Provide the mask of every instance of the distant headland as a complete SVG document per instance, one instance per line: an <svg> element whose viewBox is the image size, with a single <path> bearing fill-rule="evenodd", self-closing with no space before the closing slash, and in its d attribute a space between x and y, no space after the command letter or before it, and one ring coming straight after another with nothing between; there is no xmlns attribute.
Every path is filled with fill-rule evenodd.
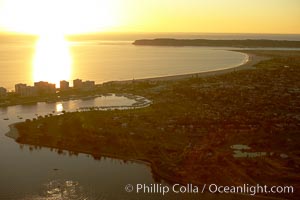
<svg viewBox="0 0 300 200"><path fill-rule="evenodd" d="M275 40L255 40L251 39L243 40L219 40L197 39L182 39L162 38L159 38L155 39L148 39L134 40L133 45L157 46L193 46L224 47L228 47L251 48L285 48L300 48L300 41Z"/></svg>

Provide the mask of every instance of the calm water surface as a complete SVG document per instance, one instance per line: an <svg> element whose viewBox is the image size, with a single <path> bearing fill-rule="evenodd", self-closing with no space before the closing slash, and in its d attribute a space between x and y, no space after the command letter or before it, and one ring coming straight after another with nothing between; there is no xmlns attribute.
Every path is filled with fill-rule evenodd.
<svg viewBox="0 0 300 200"><path fill-rule="evenodd" d="M71 75L65 79L70 81L74 79L79 78L86 80L93 80L99 83L115 80L129 80L134 79L183 74L228 68L242 64L246 59L246 55L238 52L227 51L222 49L216 49L200 47L157 47L135 46L128 42L106 42L95 40L90 41L78 41L69 43L73 63L71 70ZM15 83L26 83L33 86L33 70L34 44L26 41L17 41L13 42L0 42L0 86L4 87L10 90L14 89ZM60 73L58 70L56 73Z"/></svg>
<svg viewBox="0 0 300 200"><path fill-rule="evenodd" d="M62 110L73 111L80 107L99 106L131 106L136 101L123 97L113 96L99 97L94 99L84 100L72 100L63 102L51 103L40 102L35 105L24 105L12 106L5 108L0 108L0 157L1 161L0 166L0 200L17 199L29 199L33 200L42 199L127 199L130 197L124 191L124 186L129 183L153 183L154 181L149 166L141 163L131 162L127 162L120 160L101 157L101 160L95 160L87 155L83 154L76 156L70 156L67 151L60 155L55 152L47 148L30 147L26 145L21 146L11 139L4 135L8 130L8 125L29 118L33 118L38 115L53 114L60 114ZM5 118L9 118L9 120L2 120Z"/></svg>
<svg viewBox="0 0 300 200"><path fill-rule="evenodd" d="M129 193L125 192L124 187L128 184L144 184L148 185L156 183L167 185L169 184L152 174L151 167L146 163L135 161L128 161L103 157L96 160L92 157L86 154L72 155L65 151L58 153L56 149L52 149L26 145L20 145L12 139L5 136L4 134L9 131L8 124L19 122L23 120L35 118L39 115L54 114L54 115L61 114L63 110L68 111L74 111L80 107L107 106L130 106L137 101L125 97L112 95L99 97L87 100L72 100L54 103L49 103L41 102L34 105L22 105L12 106L5 108L0 108L0 181L0 200L88 200L119 200L162 199L161 194L143 194ZM199 199L199 196L194 194L181 194L169 193L162 198L165 199ZM209 194L205 194L200 196L206 199L214 199L214 195ZM6 118L10 120L3 120Z"/></svg>

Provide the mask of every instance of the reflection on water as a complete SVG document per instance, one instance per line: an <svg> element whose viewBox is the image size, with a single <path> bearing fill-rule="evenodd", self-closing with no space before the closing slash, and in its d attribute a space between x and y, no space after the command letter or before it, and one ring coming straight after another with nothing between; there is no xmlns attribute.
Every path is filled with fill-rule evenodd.
<svg viewBox="0 0 300 200"><path fill-rule="evenodd" d="M11 200L26 200L87 199L133 199L124 192L124 185L131 183L150 183L154 182L149 165L102 157L96 157L96 160L91 156L74 152L69 152L58 149L43 148L38 146L19 145L13 140L4 135L8 130L8 125L14 123L34 118L42 115L59 114L63 111L74 111L81 107L108 106L130 106L138 101L123 96L112 95L104 96L82 100L72 100L53 103L40 102L36 104L11 106L0 109L0 157L1 161L0 168L0 199ZM5 118L9 118L9 120L2 120Z"/></svg>
<svg viewBox="0 0 300 200"><path fill-rule="evenodd" d="M8 124L14 123L17 118L30 119L38 116L56 113L58 114L63 111L72 112L84 107L108 107L106 108L117 106L130 106L137 102L135 99L123 96L119 96L112 94L108 96L95 97L83 100L79 99L75 100L70 100L58 102L53 102L49 103L43 102L39 102L35 104L24 105L20 105L5 107L0 107L0 116L2 121L4 117L11 119Z"/></svg>
<svg viewBox="0 0 300 200"><path fill-rule="evenodd" d="M87 43L80 41L71 44L66 43L63 38L54 38L44 42L38 41L41 43L34 53L32 52L33 46L29 47L25 46L22 42L16 42L14 46L0 43L0 55L3 51L7 57L0 59L0 85L10 90L14 89L14 84L22 82L32 86L33 82L32 73L36 74L34 78L35 81L41 80L45 81L56 82L60 79L73 80L77 78L88 80L93 80L97 83L116 80L128 80L140 78L163 76L182 74L205 71L227 68L241 64L245 61L246 56L240 53L218 49L202 47L197 48L191 47L138 47L131 44L131 42L127 44L115 44L98 45L102 42L98 40L92 40ZM31 62L34 55L34 63ZM35 66L32 71L32 64ZM20 58L15 55L21 56ZM35 53L35 55L30 54Z"/></svg>
<svg viewBox="0 0 300 200"><path fill-rule="evenodd" d="M84 191L82 186L80 186L79 182L75 181L67 180L61 180L57 179L59 180L53 180L45 184L43 193L44 192L43 196L50 200L69 199L86 199L88 198L84 195Z"/></svg>
<svg viewBox="0 0 300 200"><path fill-rule="evenodd" d="M80 183L79 181L69 180L59 178L60 174L59 172L55 172L55 174L54 178L42 184L40 189L39 194L31 195L25 195L25 197L20 197L16 199L25 200L104 200L111 199L110 195L102 191L94 191L90 188L88 188Z"/></svg>
<svg viewBox="0 0 300 200"><path fill-rule="evenodd" d="M63 111L63 107L62 103L57 103L56 106L56 112L62 112Z"/></svg>

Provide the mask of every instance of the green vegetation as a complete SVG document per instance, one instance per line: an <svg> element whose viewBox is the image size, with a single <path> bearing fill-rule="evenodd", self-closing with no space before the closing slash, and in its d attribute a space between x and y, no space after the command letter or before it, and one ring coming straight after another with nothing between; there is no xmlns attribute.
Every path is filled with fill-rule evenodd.
<svg viewBox="0 0 300 200"><path fill-rule="evenodd" d="M272 58L255 65L256 69L233 72L217 76L203 77L195 77L190 79L177 81L135 81L123 83L110 83L102 85L98 90L102 92L125 93L130 93L143 96L153 101L153 105L143 109L127 110L78 112L49 117L17 124L20 136L16 141L22 144L45 146L60 149L68 150L75 154L83 152L93 155L97 159L103 156L143 160L150 162L153 170L158 177L174 182L199 184L206 183L213 183L229 185L253 184L280 185L293 185L296 191L300 189L300 177L299 173L300 159L299 155L300 127L300 51L248 51L251 53ZM243 144L251 147L250 151L259 152L266 152L266 156L253 158L233 158L233 150L229 147L235 144ZM298 195L290 195L290 199Z"/></svg>

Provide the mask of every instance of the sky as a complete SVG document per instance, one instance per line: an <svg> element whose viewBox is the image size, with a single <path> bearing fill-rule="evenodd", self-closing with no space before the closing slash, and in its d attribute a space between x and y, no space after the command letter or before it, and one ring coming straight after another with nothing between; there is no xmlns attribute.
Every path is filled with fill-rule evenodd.
<svg viewBox="0 0 300 200"><path fill-rule="evenodd" d="M25 33L42 34L54 33L73 34L93 32L195 32L218 33L265 33L300 34L300 0L0 0L0 30Z"/></svg>

